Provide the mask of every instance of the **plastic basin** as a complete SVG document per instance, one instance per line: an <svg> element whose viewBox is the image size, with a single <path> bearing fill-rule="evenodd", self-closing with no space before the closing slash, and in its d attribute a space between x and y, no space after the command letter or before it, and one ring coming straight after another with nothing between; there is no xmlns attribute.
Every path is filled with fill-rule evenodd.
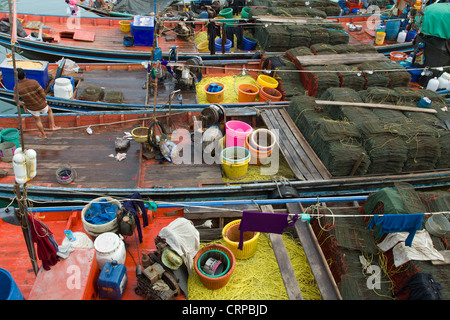
<svg viewBox="0 0 450 320"><path fill-rule="evenodd" d="M260 74L257 79L258 84L262 87L277 88L278 86L278 81L272 77L265 75Z"/></svg>

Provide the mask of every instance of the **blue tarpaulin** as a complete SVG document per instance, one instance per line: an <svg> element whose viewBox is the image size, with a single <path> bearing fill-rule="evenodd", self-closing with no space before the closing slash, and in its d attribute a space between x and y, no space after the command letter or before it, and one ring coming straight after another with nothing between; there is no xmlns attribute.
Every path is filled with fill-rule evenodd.
<svg viewBox="0 0 450 320"><path fill-rule="evenodd" d="M119 208L117 204L113 204L104 199L103 198L100 202L96 202L92 203L90 207L86 211L84 217L87 222L95 225L99 225L104 224L111 221L116 217L116 213L118 212Z"/></svg>

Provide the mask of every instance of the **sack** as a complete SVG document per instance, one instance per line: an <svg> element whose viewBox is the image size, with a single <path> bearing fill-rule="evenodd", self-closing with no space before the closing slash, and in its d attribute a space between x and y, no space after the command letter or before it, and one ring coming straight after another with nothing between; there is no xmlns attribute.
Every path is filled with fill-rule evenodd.
<svg viewBox="0 0 450 320"><path fill-rule="evenodd" d="M403 288L398 291L397 296L407 287L411 288L408 300L442 300L441 295L441 291L442 287L439 283L435 281L432 275L427 273L418 273L413 275Z"/></svg>

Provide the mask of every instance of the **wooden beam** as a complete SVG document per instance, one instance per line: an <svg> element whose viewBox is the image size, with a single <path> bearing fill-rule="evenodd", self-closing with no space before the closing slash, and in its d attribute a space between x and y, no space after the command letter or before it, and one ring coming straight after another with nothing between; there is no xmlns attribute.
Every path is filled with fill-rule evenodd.
<svg viewBox="0 0 450 320"><path fill-rule="evenodd" d="M302 66L323 65L327 65L331 63L336 64L351 64L364 62L371 61L383 61L388 59L384 54L378 53L371 53L369 54L334 54L320 55L298 56L296 57L299 62Z"/></svg>
<svg viewBox="0 0 450 320"><path fill-rule="evenodd" d="M277 260L279 268L286 290L288 296L290 300L304 300L298 284L289 256L281 235L277 234L270 233L269 238L272 244L273 250ZM273 212L273 209L271 205L262 205L260 209L264 212Z"/></svg>
<svg viewBox="0 0 450 320"><path fill-rule="evenodd" d="M319 105L342 106L340 105L349 106L353 106L371 108L389 109L393 110L404 111L418 112L431 113L437 113L437 110L433 109L422 108L416 107L401 106L397 105L384 104L368 103L350 102L338 101L316 100L315 99L315 103Z"/></svg>
<svg viewBox="0 0 450 320"><path fill-rule="evenodd" d="M300 220L295 223L295 227L307 258L314 276L320 292L324 300L342 300L342 297L338 289L322 251L310 225ZM299 213L304 212L304 210L300 203L290 203L286 205L289 213Z"/></svg>

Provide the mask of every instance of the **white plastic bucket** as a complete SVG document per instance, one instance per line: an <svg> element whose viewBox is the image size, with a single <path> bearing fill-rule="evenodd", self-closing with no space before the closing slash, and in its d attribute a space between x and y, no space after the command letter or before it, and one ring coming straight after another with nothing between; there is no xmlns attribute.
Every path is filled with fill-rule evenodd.
<svg viewBox="0 0 450 320"><path fill-rule="evenodd" d="M66 78L57 78L56 80L55 78L55 83L53 91L54 91L54 96L58 98L71 99L73 95L73 90L74 90L72 85L70 79Z"/></svg>
<svg viewBox="0 0 450 320"><path fill-rule="evenodd" d="M425 227L428 232L433 235L439 237L445 235L450 229L450 223L446 217L444 215L440 214L434 214L429 218L428 218L425 224Z"/></svg>
<svg viewBox="0 0 450 320"><path fill-rule="evenodd" d="M116 204L121 209L121 205L119 201L114 199L110 197L101 197L93 200L84 207L81 213L81 217L84 228L87 233L92 236L96 237L105 232L117 232L119 228L119 224L118 223L117 218L115 218L109 222L102 224L98 225L92 224L86 221L84 217L86 212L90 207L93 202L99 202L104 199L113 204Z"/></svg>
<svg viewBox="0 0 450 320"><path fill-rule="evenodd" d="M94 246L96 251L96 258L99 270L103 269L106 262L112 262L114 259L119 264L125 264L126 252L124 243L117 234L111 232L107 232L98 236L94 242Z"/></svg>

